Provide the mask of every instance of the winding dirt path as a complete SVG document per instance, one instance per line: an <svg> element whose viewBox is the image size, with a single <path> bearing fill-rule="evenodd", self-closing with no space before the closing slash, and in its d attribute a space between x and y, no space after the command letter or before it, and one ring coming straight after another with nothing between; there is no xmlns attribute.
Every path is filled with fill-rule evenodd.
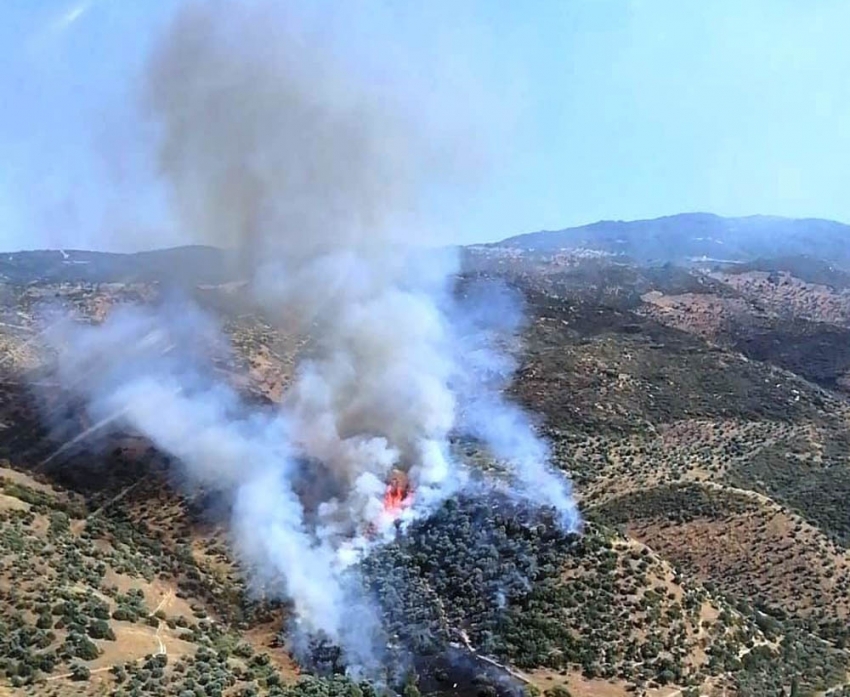
<svg viewBox="0 0 850 697"><path fill-rule="evenodd" d="M45 678L47 682L70 678L74 676L72 672L62 674L53 676L49 676ZM89 670L91 675L106 672L112 669L112 666L108 666Z"/></svg>
<svg viewBox="0 0 850 697"><path fill-rule="evenodd" d="M161 632L163 625L163 621L160 619L154 636L158 642L159 646L157 655L167 655L167 648L161 636ZM175 594L173 590L169 590L163 597L160 602L151 614L154 615L159 611L168 606L173 599Z"/></svg>
<svg viewBox="0 0 850 697"><path fill-rule="evenodd" d="M156 639L158 643L158 647L156 655L167 655L167 646L161 635L161 633L164 622L160 620L154 633L147 632L139 629L128 630L127 633L148 637L152 637ZM164 595L156 607L151 613L152 616L157 612L166 608L174 598L175 594L173 590L169 590ZM44 679L48 682L72 678L74 672L68 672L49 676ZM90 669L90 675L111 671L113 666L103 666L98 668ZM0 687L0 697L3 695Z"/></svg>

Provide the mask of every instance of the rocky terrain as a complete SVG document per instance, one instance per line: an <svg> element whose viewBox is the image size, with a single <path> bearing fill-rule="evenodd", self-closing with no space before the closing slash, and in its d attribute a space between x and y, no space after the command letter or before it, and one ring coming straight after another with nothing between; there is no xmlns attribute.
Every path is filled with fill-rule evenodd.
<svg viewBox="0 0 850 697"><path fill-rule="evenodd" d="M418 659L396 688L408 697L431 693L482 697L521 692L558 697L850 694L850 507L850 341L850 276L835 253L843 227L794 220L741 241L740 224L710 217L666 222L653 228L654 249L672 249L667 258L637 254L636 232L609 222L568 235L544 234L465 251L467 277L498 276L523 291L526 307L521 366L510 391L531 410L552 444L556 463L572 476L586 523L581 535L563 535L517 503L496 496L458 498L365 561L364 569L395 636ZM230 551L220 501L181 494L173 463L133 432L67 444L91 425L52 384L42 333L58 307L98 322L120 303L152 303L179 291L218 316L231 352L209 347L217 373L260 404L278 402L309 337L289 336L254 309L223 256L205 247L126 256L67 251L7 255L0 263L0 694L89 695L365 695L382 689L334 674L333 653L301 665L281 635L288 613L286 605L251 592ZM694 238L737 240L733 264ZM475 443L457 441L458 457L485 461ZM800 256L798 245L820 235L826 241ZM689 244L664 242L678 231ZM618 239L632 240L627 251L611 245Z"/></svg>

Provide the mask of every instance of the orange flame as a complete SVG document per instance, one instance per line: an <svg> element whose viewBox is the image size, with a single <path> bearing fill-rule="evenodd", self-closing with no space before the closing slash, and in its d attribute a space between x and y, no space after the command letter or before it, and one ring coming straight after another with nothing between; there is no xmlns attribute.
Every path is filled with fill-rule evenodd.
<svg viewBox="0 0 850 697"><path fill-rule="evenodd" d="M399 514L410 503L411 495L407 488L398 482L390 482L385 493L383 503L384 507L384 511L395 516Z"/></svg>
<svg viewBox="0 0 850 697"><path fill-rule="evenodd" d="M407 479L407 475L397 469L392 474L387 484L387 489L384 493L384 509L381 517L369 526L368 531L369 536L388 525L395 522L399 517L404 509L413 504L413 492Z"/></svg>
<svg viewBox="0 0 850 697"><path fill-rule="evenodd" d="M412 503L413 499L413 492L411 488L406 475L400 471L394 471L388 482L383 501L383 513L382 518L384 524L393 522L398 519L404 509L409 507Z"/></svg>

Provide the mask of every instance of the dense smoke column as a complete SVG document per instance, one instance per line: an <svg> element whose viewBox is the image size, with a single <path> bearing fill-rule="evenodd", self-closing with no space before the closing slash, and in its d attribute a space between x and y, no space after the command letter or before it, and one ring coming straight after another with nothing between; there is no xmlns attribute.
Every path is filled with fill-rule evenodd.
<svg viewBox="0 0 850 697"><path fill-rule="evenodd" d="M376 93L339 66L321 44L305 42L270 8L214 1L187 5L160 41L150 61L144 97L161 135L158 161L178 222L197 241L237 249L256 298L285 331L309 333L314 350L301 364L278 410L257 410L210 376L197 349L212 332L209 319L186 307L116 312L101 326L54 331L63 382L85 392L93 416L103 424L115 419L141 432L183 464L188 484L226 492L232 501L234 550L257 588L293 601L297 635L321 635L340 646L348 666L377 676L386 642L378 615L356 578L356 563L374 547L434 509L466 486L469 473L450 456L450 435L465 431L482 440L507 467L511 494L556 507L563 527L573 529L578 519L567 481L547 467L548 451L521 410L507 403L502 394L515 366L498 342L518 329L521 314L513 296L490 289L458 300L454 292L458 256L450 251L423 251L397 222L416 199L424 145L389 95ZM396 471L402 471L413 496L396 514L385 516L386 484ZM298 487L305 468L321 468L325 495L308 506Z"/></svg>
<svg viewBox="0 0 850 697"><path fill-rule="evenodd" d="M435 301L435 293L442 293L455 261L434 255L433 268L412 268L409 243L392 223L394 216L412 201L418 144L388 95L375 93L332 62L329 49L290 32L271 9L247 9L222 3L190 5L180 14L154 54L149 72L148 101L162 134L159 162L183 226L201 241L235 247L249 266L259 300L288 328L309 331L317 350L315 358L302 366L285 405L300 453L325 464L349 495L327 507L328 518L338 517L342 526L377 516L386 479L395 466L410 470L425 499L449 477L444 444L454 421L454 398L447 385L453 367L447 324Z"/></svg>

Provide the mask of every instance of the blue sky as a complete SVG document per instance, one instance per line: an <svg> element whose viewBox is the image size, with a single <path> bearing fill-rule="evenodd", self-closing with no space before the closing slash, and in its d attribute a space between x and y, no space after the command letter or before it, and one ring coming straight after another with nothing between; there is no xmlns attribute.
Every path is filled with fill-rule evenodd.
<svg viewBox="0 0 850 697"><path fill-rule="evenodd" d="M635 219L698 210L734 215L758 213L832 218L850 222L850 133L846 124L850 109L850 3L845 0L661 0L463 1L319 0L298 5L299 22L327 33L353 72L365 79L390 81L437 126L461 137L476 154L475 166L443 188L436 182L426 193L426 224L442 239L469 242L608 219ZM150 131L135 109L140 76L148 51L178 4L176 0L137 2L129 0L2 0L0 14L0 249L55 247L142 248L186 241L169 216L161 187L149 168Z"/></svg>

